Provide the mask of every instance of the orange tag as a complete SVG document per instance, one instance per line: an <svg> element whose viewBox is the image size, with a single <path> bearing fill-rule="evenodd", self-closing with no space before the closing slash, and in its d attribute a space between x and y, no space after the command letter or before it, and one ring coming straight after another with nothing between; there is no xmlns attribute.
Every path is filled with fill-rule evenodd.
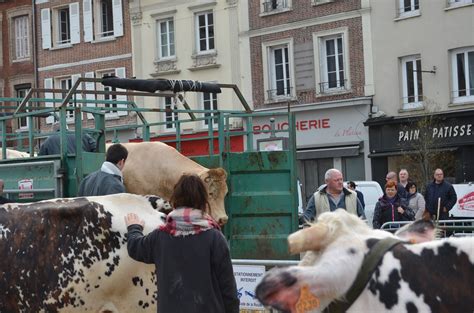
<svg viewBox="0 0 474 313"><path fill-rule="evenodd" d="M296 304L296 313L303 313L308 312L320 306L320 302L319 299L310 292L308 285L303 285L300 291L300 296L297 303Z"/></svg>

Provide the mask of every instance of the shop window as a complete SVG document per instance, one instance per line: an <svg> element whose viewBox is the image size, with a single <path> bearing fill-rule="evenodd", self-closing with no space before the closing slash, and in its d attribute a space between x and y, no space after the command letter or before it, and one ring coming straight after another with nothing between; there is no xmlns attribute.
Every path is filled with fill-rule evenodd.
<svg viewBox="0 0 474 313"><path fill-rule="evenodd" d="M197 53L206 53L214 51L215 47L214 42L214 18L212 12L204 12L196 14L196 33Z"/></svg>
<svg viewBox="0 0 474 313"><path fill-rule="evenodd" d="M474 47L469 48L461 49L454 50L451 54L452 62L452 83L453 81L452 93L453 103L474 102Z"/></svg>
<svg viewBox="0 0 474 313"><path fill-rule="evenodd" d="M403 95L402 101L403 105L403 109L412 109L421 108L423 105L423 92L421 60L420 56L412 56L408 57L401 58L402 71Z"/></svg>

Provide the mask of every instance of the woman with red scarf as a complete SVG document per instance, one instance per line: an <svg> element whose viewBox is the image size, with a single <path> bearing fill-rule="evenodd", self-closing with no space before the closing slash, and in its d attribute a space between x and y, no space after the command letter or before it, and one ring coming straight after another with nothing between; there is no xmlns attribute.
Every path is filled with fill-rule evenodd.
<svg viewBox="0 0 474 313"><path fill-rule="evenodd" d="M221 232L218 224L206 213L209 207L207 191L201 179L195 175L183 175L175 186L170 202L175 209L167 216L166 223L146 236L142 234L144 222L134 213L129 214L124 218L128 229L128 253L135 260L149 264L155 264L156 270L158 290L158 313L198 313L202 312L219 313L239 313L239 300L228 246L225 238Z"/></svg>
<svg viewBox="0 0 474 313"><path fill-rule="evenodd" d="M385 186L385 191L384 195L380 198L376 204L374 211L373 224L373 229L379 229L383 224L387 222L404 221L410 221L414 220L415 214L411 208L409 208L405 198L400 198L397 192L397 183L393 181L388 181Z"/></svg>

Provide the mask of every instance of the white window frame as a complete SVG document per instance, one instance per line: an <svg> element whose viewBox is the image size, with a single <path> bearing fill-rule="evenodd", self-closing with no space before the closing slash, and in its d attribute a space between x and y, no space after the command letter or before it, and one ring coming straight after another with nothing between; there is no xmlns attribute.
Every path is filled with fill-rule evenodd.
<svg viewBox="0 0 474 313"><path fill-rule="evenodd" d="M29 15L25 15L13 16L12 20L14 40L14 51L13 56L16 61L20 60L29 59L30 57L30 40L29 19Z"/></svg>
<svg viewBox="0 0 474 313"><path fill-rule="evenodd" d="M474 55L474 46L471 47L452 50L451 53L451 64L452 86L452 103L457 103L474 102L474 88L470 88L470 84L474 86L474 72L471 78L469 74L469 54ZM462 91L459 88L458 72L457 57L459 55L463 55L464 61L464 72L465 90L464 88L465 95L460 95ZM474 64L473 63L470 68L474 68ZM472 62L474 63L474 56Z"/></svg>
<svg viewBox="0 0 474 313"><path fill-rule="evenodd" d="M71 43L71 25L70 10L69 6L63 6L65 7L56 8L54 11L54 18L55 28L53 28L57 30L55 32L55 36L54 45L57 46L66 45L70 45ZM61 13L63 10L67 10L67 21L68 27L67 31L68 39L64 40L61 39L62 33L62 28Z"/></svg>
<svg viewBox="0 0 474 313"><path fill-rule="evenodd" d="M474 4L474 0L447 0L449 9L450 8L453 7L463 6L467 5Z"/></svg>
<svg viewBox="0 0 474 313"><path fill-rule="evenodd" d="M176 32L175 27L174 20L173 16L168 18L160 19L156 20L156 38L157 60L167 60L176 58L176 43L175 36ZM162 29L162 23L166 23L167 32L166 33L166 44L165 46L167 51L167 55L163 55L162 50L163 45L161 33ZM173 31L171 32L169 31L170 27L171 22L173 26ZM173 38L171 39L171 33Z"/></svg>
<svg viewBox="0 0 474 313"><path fill-rule="evenodd" d="M99 8L98 13L99 17L98 22L99 32L96 34L101 38L114 37L114 25L113 4L113 0L100 0L99 2L98 0ZM111 19L112 20L108 22L111 23L111 29L106 30L105 32L103 28L104 26L104 14L102 5L103 1L107 1L109 6L110 6L107 11L111 15L106 17Z"/></svg>
<svg viewBox="0 0 474 313"><path fill-rule="evenodd" d="M292 4L292 0L260 0L261 7L261 14L267 15L265 14L279 13L281 12L290 10Z"/></svg>
<svg viewBox="0 0 474 313"><path fill-rule="evenodd" d="M422 99L424 94L419 94L420 87L418 83L418 74L421 78L421 89L423 89L422 68L422 64L420 55L411 55L413 56L402 57L400 60L401 64L402 78L402 89L403 93L402 100L402 110L418 109L423 107L423 100L420 100L420 95ZM413 95L408 95L408 82L409 74L407 71L407 63L412 63L413 69L413 73L411 73L411 78L413 82ZM418 59L420 62L420 67L419 69L417 63ZM409 102L409 101L412 96L414 101Z"/></svg>
<svg viewBox="0 0 474 313"><path fill-rule="evenodd" d="M118 118L118 111L112 109L118 107L116 106L118 105L110 107L109 104L108 104L103 103L103 107L105 108L109 108L112 110L108 111L105 111L105 118L108 119ZM95 74L97 78L102 78L105 76L113 76L117 75L115 69L110 69L106 70L102 70L96 71L96 73ZM112 100L116 101L118 96L116 95L108 95L102 94L104 95L97 95L97 100ZM109 86L105 86L101 84L97 84L97 90L104 91L117 91L116 88L111 87Z"/></svg>
<svg viewBox="0 0 474 313"><path fill-rule="evenodd" d="M316 94L318 97L334 94L346 93L351 91L350 67L349 50L349 37L348 35L349 31L347 27L342 27L340 28L313 33L313 47L314 55ZM335 87L329 88L324 85L329 82L327 64L326 44L328 40L333 40L338 38L341 37L342 47L342 53L344 77L343 76L344 82L343 84L339 81Z"/></svg>
<svg viewBox="0 0 474 313"><path fill-rule="evenodd" d="M200 94L201 106L203 110L218 110L219 106L218 105L218 94L212 93L204 93L204 92ZM211 119L207 119L202 122L203 127L207 128L209 127L208 123L212 120L212 127L215 128L218 126L218 120L217 118L213 118ZM214 116L214 114L212 113L204 113L205 118L206 117L211 115ZM209 102L209 108L206 108L206 102ZM207 96L209 96L209 99L206 99Z"/></svg>
<svg viewBox="0 0 474 313"><path fill-rule="evenodd" d="M420 0L398 0L398 17L402 18L420 15ZM410 1L410 2L409 6L405 7L405 1ZM409 10L405 12L405 8L409 8ZM418 6L418 8L415 7Z"/></svg>
<svg viewBox="0 0 474 313"><path fill-rule="evenodd" d="M29 126L29 121L28 117L21 117L17 119L18 123L18 129L21 130L27 130ZM15 92L15 97L18 98L22 98L27 94L29 89L31 89L31 85L29 88L25 87L21 88L14 88ZM18 102L17 105L18 107L20 104L20 102ZM25 111L28 112L28 110ZM24 125L23 123L24 120Z"/></svg>
<svg viewBox="0 0 474 313"><path fill-rule="evenodd" d="M295 84L294 61L293 38L286 39L268 42L262 44L262 58L264 79L265 102L277 102L295 98ZM289 88L289 94L277 95L273 95L273 90L277 90L275 73L274 50L283 48L285 46L288 50L288 72L285 72L286 77L285 78L290 80L289 86L284 86L284 88Z"/></svg>
<svg viewBox="0 0 474 313"><path fill-rule="evenodd" d="M107 32L103 32L103 15L102 0L83 0L82 12L84 29L84 41L87 42L108 41L124 35L123 24L123 15L122 0L108 0L110 5L112 24L112 29L108 29Z"/></svg>
<svg viewBox="0 0 474 313"><path fill-rule="evenodd" d="M215 38L216 40L215 31L215 16L213 10L204 11L195 13L195 34L196 48L197 54L206 54L215 52L215 43L216 45ZM204 38L206 45L205 49L201 50L200 26L199 21L199 16L205 16L205 26L204 24L206 36ZM213 24L209 24L209 15L212 15ZM210 37L209 33L212 25L212 31L213 35L214 36ZM213 46L211 49L211 41Z"/></svg>
<svg viewBox="0 0 474 313"><path fill-rule="evenodd" d="M176 131L176 125L177 124L173 123L179 119L179 114L176 112L163 112L162 121L167 123L163 125L163 130L166 132L172 132ZM161 101L161 106L164 110L169 109L177 110L177 105L175 101L175 98L171 97L163 97L159 100Z"/></svg>
<svg viewBox="0 0 474 313"><path fill-rule="evenodd" d="M64 99L67 94L67 91L70 90L73 85L73 77L71 76L62 76L60 77L55 77L54 80L54 89L64 89L68 90L63 93L56 93L55 98L56 99ZM66 114L66 122L69 123L73 123L74 121L74 112L67 111ZM60 103L57 103L56 106L60 105ZM64 86L62 85L67 84Z"/></svg>

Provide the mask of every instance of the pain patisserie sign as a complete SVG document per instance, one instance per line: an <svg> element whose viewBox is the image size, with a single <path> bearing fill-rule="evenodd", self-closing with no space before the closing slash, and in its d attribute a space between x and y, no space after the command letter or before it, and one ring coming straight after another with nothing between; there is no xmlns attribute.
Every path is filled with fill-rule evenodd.
<svg viewBox="0 0 474 313"><path fill-rule="evenodd" d="M423 130L424 129L406 129L398 131L398 142L403 142L416 141L422 139L430 138L435 139L452 138L456 137L473 136L474 134L474 128L472 123L466 124L443 126L427 127ZM426 136L423 135L425 130L427 132Z"/></svg>

